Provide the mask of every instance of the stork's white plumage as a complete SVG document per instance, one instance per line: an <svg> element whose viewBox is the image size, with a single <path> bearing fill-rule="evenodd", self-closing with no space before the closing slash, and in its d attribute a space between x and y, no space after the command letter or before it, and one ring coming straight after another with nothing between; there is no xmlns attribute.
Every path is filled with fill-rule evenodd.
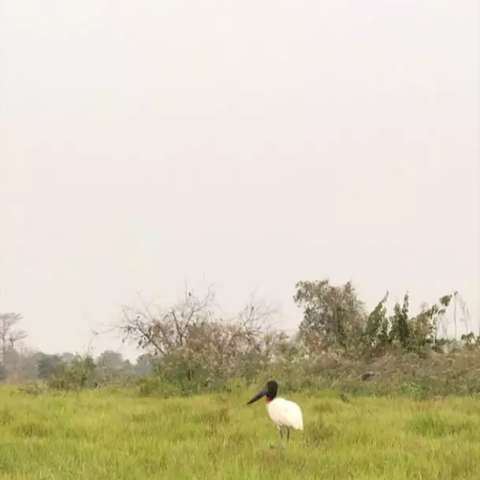
<svg viewBox="0 0 480 480"><path fill-rule="evenodd" d="M278 386L277 382L273 381L269 381L266 386L267 387L258 393L247 403L250 404L265 396L267 400L267 411L271 419L279 430L281 439L283 438L284 428L286 431L288 441L290 433L290 428L297 430L303 430L303 417L301 409L295 402L276 397Z"/></svg>
<svg viewBox="0 0 480 480"><path fill-rule="evenodd" d="M276 398L267 403L267 410L270 417L273 422L278 428L283 427L292 428L298 430L303 430L303 420L302 411L297 403L281 398Z"/></svg>

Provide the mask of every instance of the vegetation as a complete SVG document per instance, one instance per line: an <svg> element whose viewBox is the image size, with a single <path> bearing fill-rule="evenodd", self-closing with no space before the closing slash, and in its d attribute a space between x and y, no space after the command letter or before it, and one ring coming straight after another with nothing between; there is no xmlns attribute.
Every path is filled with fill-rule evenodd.
<svg viewBox="0 0 480 480"><path fill-rule="evenodd" d="M297 282L294 299L304 313L296 335L289 338L282 332L269 327L275 313L267 304L252 299L237 315L227 318L217 304L214 293L210 288L203 297L187 290L181 300L172 306L153 305L123 306L121 320L117 327L124 340L134 343L142 353L135 364L123 359L119 352L105 351L98 358L68 353L53 355L27 350L20 344L27 334L16 326L22 317L14 313L0 315L0 380L10 383L38 382L34 390L48 389L66 391L115 386L137 387L142 394L163 396L186 395L230 390L232 384L240 383L246 386L277 377L285 389L300 391L304 389L334 389L340 392L370 394L411 393L418 397L452 394L474 394L480 392L480 339L472 333L464 335L460 341L448 340L438 334L439 324L455 294L442 296L433 306L424 305L418 313L411 314L409 295L405 295L402 303L395 304L390 315L387 308L388 292L369 314L352 284L333 286L328 280Z"/></svg>
<svg viewBox="0 0 480 480"><path fill-rule="evenodd" d="M210 290L202 298L187 290L183 299L173 306L125 306L118 329L125 341L133 342L141 353L134 364L116 352L106 351L97 357L67 353L52 355L27 349L21 342L27 334L16 327L21 318L17 313L0 315L0 380L11 385L0 386L0 479L133 479L154 478L197 479L317 479L477 479L475 459L480 453L480 406L480 338L469 332L458 341L440 336L438 327L454 294L441 297L437 303L412 314L408 295L389 312L387 293L370 313L350 283L336 287L325 281L297 283L294 298L304 316L297 333L291 337L270 327L275 312L265 304L252 300L238 314L226 319ZM295 434L287 450L279 446L277 433L262 407L244 405L259 385L272 378L279 380L281 393L299 402L305 414L305 432Z"/></svg>
<svg viewBox="0 0 480 480"><path fill-rule="evenodd" d="M363 303L358 299L355 289L349 281L344 286L336 287L330 285L328 279L317 282L299 282L296 286L297 291L294 297L295 302L304 310L304 318L299 328L300 337L310 351L319 353L336 347L346 350L356 349L362 332L365 327L365 312Z"/></svg>
<svg viewBox="0 0 480 480"><path fill-rule="evenodd" d="M306 392L288 395L302 406L306 422L305 432L294 432L287 448L279 448L278 435L267 416L263 405L244 405L253 391L239 388L229 393L166 399L140 397L133 391L96 390L74 393L31 395L8 386L0 389L0 433L2 438L0 461L0 479L17 480L32 479L89 480L93 478L128 480L154 478L185 479L307 479L377 479L404 480L415 478L427 480L478 479L477 459L480 454L480 407L477 399L469 397L422 401L401 397L379 398L361 396L348 398L326 391Z"/></svg>

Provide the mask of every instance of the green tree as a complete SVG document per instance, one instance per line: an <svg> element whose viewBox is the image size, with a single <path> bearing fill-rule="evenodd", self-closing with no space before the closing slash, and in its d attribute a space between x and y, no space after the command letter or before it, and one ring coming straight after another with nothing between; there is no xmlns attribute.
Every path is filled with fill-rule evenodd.
<svg viewBox="0 0 480 480"><path fill-rule="evenodd" d="M97 385L95 373L96 368L94 360L91 356L88 355L84 357L77 357L68 365L63 364L55 373L54 375L49 378L48 383L51 388L62 390L77 390L85 388L91 388Z"/></svg>
<svg viewBox="0 0 480 480"><path fill-rule="evenodd" d="M132 366L128 360L124 360L121 353L110 350L105 350L98 358L96 364L96 376L99 381L103 383L106 383L123 378L128 378L129 375L133 374L133 370Z"/></svg>
<svg viewBox="0 0 480 480"><path fill-rule="evenodd" d="M365 331L365 340L367 349L376 352L384 349L389 342L389 321L387 315L386 303L388 299L388 291L381 301L376 306L372 312L368 315Z"/></svg>
<svg viewBox="0 0 480 480"><path fill-rule="evenodd" d="M125 367L124 360L121 353L110 350L106 350L97 358L97 368L101 368L105 369L109 371L118 371Z"/></svg>
<svg viewBox="0 0 480 480"><path fill-rule="evenodd" d="M38 378L43 380L47 379L57 372L64 364L60 356L56 355L51 355L43 353L39 353L37 356L37 364Z"/></svg>
<svg viewBox="0 0 480 480"><path fill-rule="evenodd" d="M391 321L390 340L393 342L398 341L403 348L406 348L409 344L410 337L409 316L409 297L407 292L404 297L403 304L401 305L397 302L394 307L394 313Z"/></svg>
<svg viewBox="0 0 480 480"><path fill-rule="evenodd" d="M331 286L327 280L319 281L301 281L296 284L296 292L293 299L299 307L303 308L303 319L299 328L300 337L310 350L319 351L334 347L339 347L347 349L358 345L365 321L365 315L363 303L359 299L353 286L350 282L340 286Z"/></svg>
<svg viewBox="0 0 480 480"><path fill-rule="evenodd" d="M437 336L438 325L440 318L444 315L453 295L445 295L440 298L438 303L429 307L426 305L422 306L421 312L410 321L410 327L412 342L417 349L436 342Z"/></svg>

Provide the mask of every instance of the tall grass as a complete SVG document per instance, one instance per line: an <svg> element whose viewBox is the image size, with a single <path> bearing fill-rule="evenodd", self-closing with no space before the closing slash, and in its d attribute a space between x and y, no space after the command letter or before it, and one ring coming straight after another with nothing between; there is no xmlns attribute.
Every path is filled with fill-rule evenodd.
<svg viewBox="0 0 480 480"><path fill-rule="evenodd" d="M306 431L294 433L287 448L280 448L278 435L260 402L248 407L244 403L252 395L250 391L179 398L140 397L133 391L88 391L66 394L43 393L31 395L13 388L0 389L0 479L18 480L31 479L89 479L262 479L389 479L478 479L480 475L477 460L480 456L480 402L472 397L420 401L404 397L353 397L343 400L335 393L329 391L288 395L303 407Z"/></svg>

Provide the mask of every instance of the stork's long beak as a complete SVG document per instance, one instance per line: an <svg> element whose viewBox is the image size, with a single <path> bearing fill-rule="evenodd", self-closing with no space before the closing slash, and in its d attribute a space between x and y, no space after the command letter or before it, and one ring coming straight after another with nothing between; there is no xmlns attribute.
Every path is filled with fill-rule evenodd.
<svg viewBox="0 0 480 480"><path fill-rule="evenodd" d="M267 393L268 393L266 389L263 389L254 396L251 400L247 402L247 405L253 403L263 397L267 395Z"/></svg>

